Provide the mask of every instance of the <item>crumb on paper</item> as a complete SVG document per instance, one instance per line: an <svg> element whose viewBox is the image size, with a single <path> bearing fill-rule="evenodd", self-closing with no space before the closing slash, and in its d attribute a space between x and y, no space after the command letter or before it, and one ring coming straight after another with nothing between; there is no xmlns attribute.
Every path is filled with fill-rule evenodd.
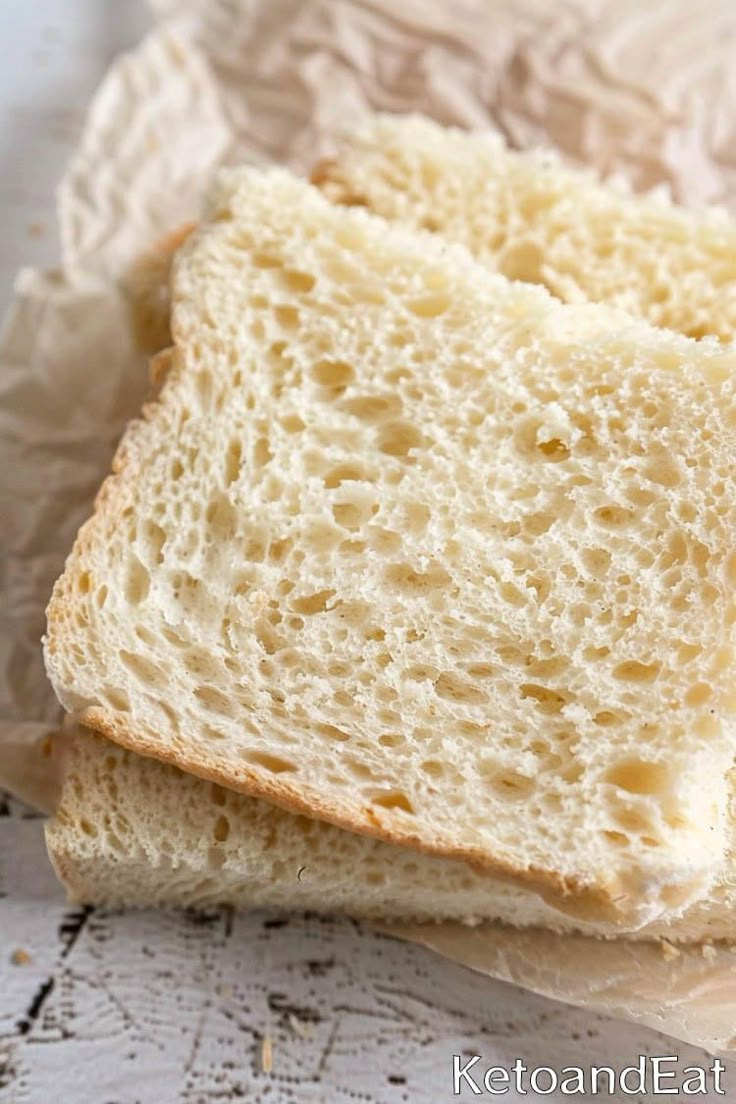
<svg viewBox="0 0 736 1104"><path fill-rule="evenodd" d="M263 1072L267 1074L271 1074L273 1067L273 1050L271 1037L268 1034L263 1037L261 1052L261 1063Z"/></svg>
<svg viewBox="0 0 736 1104"><path fill-rule="evenodd" d="M26 231L28 236L34 238L41 238L46 232L47 227L45 222L38 220L29 222L26 226Z"/></svg>
<svg viewBox="0 0 736 1104"><path fill-rule="evenodd" d="M307 1040L312 1039L314 1032L314 1025L310 1022L301 1020L293 1013L289 1013L288 1020L291 1028L294 1033L301 1038Z"/></svg>
<svg viewBox="0 0 736 1104"><path fill-rule="evenodd" d="M233 988L231 985L224 983L218 983L214 986L214 990L217 995L223 997L228 997L232 996Z"/></svg>
<svg viewBox="0 0 736 1104"><path fill-rule="evenodd" d="M679 948L667 940L663 938L660 942L660 946L661 952L666 961L670 961L679 958L681 954Z"/></svg>
<svg viewBox="0 0 736 1104"><path fill-rule="evenodd" d="M19 947L18 949L14 950L11 956L11 961L13 965L20 966L29 964L31 961L31 956L27 951Z"/></svg>

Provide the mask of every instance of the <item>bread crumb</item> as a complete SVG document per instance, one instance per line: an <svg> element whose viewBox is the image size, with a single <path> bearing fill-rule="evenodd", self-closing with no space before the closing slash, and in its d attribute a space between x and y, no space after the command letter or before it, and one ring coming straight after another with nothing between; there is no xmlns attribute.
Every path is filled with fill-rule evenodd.
<svg viewBox="0 0 736 1104"><path fill-rule="evenodd" d="M263 1072L269 1075L272 1071L273 1065L273 1054L272 1041L269 1034L263 1037L261 1053L261 1063Z"/></svg>
<svg viewBox="0 0 736 1104"><path fill-rule="evenodd" d="M11 961L14 965L20 966L29 964L31 961L31 955L25 950L20 948L12 952Z"/></svg>
<svg viewBox="0 0 736 1104"><path fill-rule="evenodd" d="M665 939L660 940L660 946L661 952L664 958L669 961L679 958L681 954L679 948Z"/></svg>
<svg viewBox="0 0 736 1104"><path fill-rule="evenodd" d="M312 1039L314 1032L314 1025L307 1021L302 1021L293 1013L289 1013L288 1019L291 1027L295 1034L301 1038L307 1040Z"/></svg>

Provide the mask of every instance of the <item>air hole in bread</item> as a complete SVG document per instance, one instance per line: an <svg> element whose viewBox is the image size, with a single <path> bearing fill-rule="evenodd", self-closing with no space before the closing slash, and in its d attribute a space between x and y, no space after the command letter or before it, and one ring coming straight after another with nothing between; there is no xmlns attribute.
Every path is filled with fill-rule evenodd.
<svg viewBox="0 0 736 1104"><path fill-rule="evenodd" d="M328 470L325 474L323 478L325 486L329 489L334 489L342 485L343 483L352 481L359 482L365 481L372 482L374 477L366 466L352 462L338 465Z"/></svg>
<svg viewBox="0 0 736 1104"><path fill-rule="evenodd" d="M610 727L621 723L622 718L617 712L606 710L601 710L594 715L594 723L603 727Z"/></svg>
<svg viewBox="0 0 736 1104"><path fill-rule="evenodd" d="M397 588L412 592L421 592L446 587L451 581L449 574L439 563L431 563L425 571L420 572L415 570L409 563L391 564L385 571L386 581Z"/></svg>
<svg viewBox="0 0 736 1104"><path fill-rule="evenodd" d="M603 577L609 569L611 562L611 554L608 550L599 548L589 548L582 551L582 560L585 567L592 575L599 578Z"/></svg>
<svg viewBox="0 0 736 1104"><path fill-rule="evenodd" d="M534 792L535 786L533 779L518 772L507 772L490 778L490 785L496 795L505 800L512 801L519 801L527 799Z"/></svg>
<svg viewBox="0 0 736 1104"><path fill-rule="evenodd" d="M313 615L324 612L328 607L330 600L335 597L335 591L329 588L310 594L292 598L290 602L290 607L294 612L305 615Z"/></svg>
<svg viewBox="0 0 736 1104"><path fill-rule="evenodd" d="M626 508L614 505L597 508L593 513L594 520L606 528L611 529L623 528L632 523L635 517L634 511Z"/></svg>
<svg viewBox="0 0 736 1104"><path fill-rule="evenodd" d="M562 694L552 688L532 683L525 683L520 686L520 696L524 699L533 699L542 713L551 715L561 712L567 702L567 698Z"/></svg>
<svg viewBox="0 0 736 1104"><path fill-rule="evenodd" d="M130 701L128 696L122 689L107 688L104 693L105 698L114 711L127 713L130 712Z"/></svg>
<svg viewBox="0 0 736 1104"><path fill-rule="evenodd" d="M152 686L161 686L166 680L162 670L151 661L140 655L121 649L118 654L123 665L142 683Z"/></svg>
<svg viewBox="0 0 736 1104"><path fill-rule="evenodd" d="M451 673L447 672L440 675L434 685L434 690L438 697L455 702L461 702L468 705L482 705L488 701L488 695L479 687Z"/></svg>
<svg viewBox="0 0 736 1104"><path fill-rule="evenodd" d="M261 436L256 441L253 448L253 462L256 468L263 468L273 457L273 453L271 449L269 439L265 436Z"/></svg>
<svg viewBox="0 0 736 1104"><path fill-rule="evenodd" d="M282 329L289 331L293 331L297 329L299 325L299 312L297 308L291 306L281 305L277 305L273 311L275 320Z"/></svg>
<svg viewBox="0 0 736 1104"><path fill-rule="evenodd" d="M414 314L422 318L435 318L447 311L450 305L450 300L448 296L438 293L431 295L427 295L407 302L408 309Z"/></svg>
<svg viewBox="0 0 736 1104"><path fill-rule="evenodd" d="M666 793L670 788L672 781L667 764L636 759L629 759L615 765L608 770L604 776L605 781L629 793L646 795Z"/></svg>
<svg viewBox="0 0 736 1104"><path fill-rule="evenodd" d="M278 277L281 284L285 290L299 294L305 294L313 290L316 283L316 277L310 273L292 269L278 271Z"/></svg>
<svg viewBox="0 0 736 1104"><path fill-rule="evenodd" d="M645 663L635 660L628 660L616 666L613 673L616 678L622 681L631 682L653 682L657 677L660 670L660 666L657 662Z"/></svg>
<svg viewBox="0 0 736 1104"><path fill-rule="evenodd" d="M617 847L628 847L631 845L631 841L627 835L621 832L614 830L603 830L602 835L612 844Z"/></svg>
<svg viewBox="0 0 736 1104"><path fill-rule="evenodd" d="M388 793L381 793L373 796L371 800L373 805L390 810L397 810L414 815L414 810L407 794L401 791L393 791Z"/></svg>
<svg viewBox="0 0 736 1104"><path fill-rule="evenodd" d="M392 748L398 747L406 743L406 737L401 733L384 733L379 736L378 742L382 746Z"/></svg>
<svg viewBox="0 0 736 1104"><path fill-rule="evenodd" d="M547 460L554 462L559 462L568 459L570 455L570 449L564 442L557 438L551 438L537 444L537 448Z"/></svg>
<svg viewBox="0 0 736 1104"><path fill-rule="evenodd" d="M298 771L298 767L291 761L281 757L262 752L244 749L240 753L242 759L247 763L261 768L273 774L289 773Z"/></svg>
<svg viewBox="0 0 736 1104"><path fill-rule="evenodd" d="M413 448L419 448L422 442L422 435L416 427L406 421L397 421L389 424L380 432L377 443L380 452L398 458L406 458Z"/></svg>
<svg viewBox="0 0 736 1104"><path fill-rule="evenodd" d="M332 513L337 524L346 529L351 530L359 529L363 524L371 515L370 507L363 504L359 504L355 502L343 502L332 505Z"/></svg>
<svg viewBox="0 0 736 1104"><path fill-rule="evenodd" d="M209 712L218 714L224 716L233 716L236 710L235 704L224 694L213 686L199 686L194 691L194 696L203 706Z"/></svg>
<svg viewBox="0 0 736 1104"><path fill-rule="evenodd" d="M306 424L300 416L295 414L294 414L284 416L281 420L281 424L285 431L290 434L295 434L301 432L306 428Z"/></svg>
<svg viewBox="0 0 736 1104"><path fill-rule="evenodd" d="M355 372L352 366L346 362L326 360L321 360L312 367L312 378L322 387L334 389L344 388L355 378Z"/></svg>
<svg viewBox="0 0 736 1104"><path fill-rule="evenodd" d="M335 741L341 743L348 742L351 738L350 734L342 730L331 724L324 723L317 726L317 731L331 741Z"/></svg>
<svg viewBox="0 0 736 1104"><path fill-rule="evenodd" d="M688 691L685 697L685 701L686 705L694 707L702 705L709 701L713 695L713 691L711 686L705 683L699 683L692 686Z"/></svg>
<svg viewBox="0 0 736 1104"><path fill-rule="evenodd" d="M395 395L366 395L355 397L345 401L344 407L349 413L366 422L378 422L387 417L397 414L401 408L401 402L399 397Z"/></svg>
<svg viewBox="0 0 736 1104"><path fill-rule="evenodd" d="M150 586L150 576L148 571L138 558L133 553L129 553L124 589L125 600L132 606L137 606L145 600L149 592Z"/></svg>
<svg viewBox="0 0 736 1104"><path fill-rule="evenodd" d="M644 835L639 837L639 842L644 846L651 848L656 848L662 846L662 841L655 838L651 836Z"/></svg>
<svg viewBox="0 0 736 1104"><path fill-rule="evenodd" d="M253 628L255 636L265 653L269 655L272 655L279 651L285 644L284 640L274 629L270 623L266 618L260 617L254 623Z"/></svg>
<svg viewBox="0 0 736 1104"><path fill-rule="evenodd" d="M219 807L223 807L226 803L227 798L226 791L216 783L209 783L209 793L212 804Z"/></svg>
<svg viewBox="0 0 736 1104"><path fill-rule="evenodd" d="M252 262L255 267L264 269L273 268L279 268L282 262L280 256L263 251L254 251L252 255ZM247 247L246 243L242 243L240 247ZM263 306L267 305L264 300Z"/></svg>

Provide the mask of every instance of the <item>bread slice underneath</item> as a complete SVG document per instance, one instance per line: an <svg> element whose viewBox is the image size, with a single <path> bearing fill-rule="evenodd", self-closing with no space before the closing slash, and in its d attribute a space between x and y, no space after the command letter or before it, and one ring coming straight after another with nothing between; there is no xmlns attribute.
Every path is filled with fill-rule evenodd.
<svg viewBox="0 0 736 1104"><path fill-rule="evenodd" d="M544 291L491 275L462 248L329 203L318 191L280 171L237 170L222 176L203 226L183 245L173 276L174 366L157 403L129 430L91 521L83 527L49 607L46 665L63 705L119 742L215 780L360 831L473 862L564 893L574 891L607 916L635 923L678 908L714 878L723 856L728 772L734 747L733 694L734 355L662 332L599 306L561 306Z"/></svg>
<svg viewBox="0 0 736 1104"><path fill-rule="evenodd" d="M541 926L561 931L573 929L606 936L619 933L610 925L587 917L577 898L546 895L457 861L419 853L285 811L263 801L231 791L118 747L96 734L79 733L70 750L62 795L56 814L45 829L50 857L74 902L110 906L198 906L268 907L345 913L359 918L428 921L455 920L470 923L498 919L522 926ZM646 925L636 937L692 941L736 938L734 880L723 877L707 899L688 908L676 919ZM729 820L730 868L736 836L736 822Z"/></svg>
<svg viewBox="0 0 736 1104"><path fill-rule="evenodd" d="M512 278L543 284L564 302L605 302L695 338L712 334L724 342L736 339L736 220L724 210L688 210L671 204L661 195L634 196L621 187L601 183L592 171L568 167L549 151L518 152L509 150L500 135L445 128L420 116L377 116L342 142L337 157L316 167L314 178L333 201L367 207L389 219L439 232L463 244L490 268Z"/></svg>

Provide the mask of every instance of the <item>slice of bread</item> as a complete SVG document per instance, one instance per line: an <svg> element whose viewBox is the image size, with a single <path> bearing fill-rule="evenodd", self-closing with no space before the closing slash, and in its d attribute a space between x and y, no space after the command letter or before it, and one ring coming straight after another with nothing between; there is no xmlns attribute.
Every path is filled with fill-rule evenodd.
<svg viewBox="0 0 736 1104"><path fill-rule="evenodd" d="M222 175L204 222L178 254L173 276L173 366L158 402L128 431L92 518L82 530L50 604L45 659L58 696L77 718L123 744L222 783L350 828L482 865L578 898L603 917L636 924L676 909L713 880L723 858L728 773L733 751L735 444L734 353L657 330L601 306L562 306L544 290L492 275L463 248L330 203L316 190L280 171L241 169Z"/></svg>
<svg viewBox="0 0 736 1104"><path fill-rule="evenodd" d="M366 206L385 217L446 234L450 240L462 242L487 266L511 278L540 283L565 302L594 301L616 305L648 320L694 337L711 334L726 342L736 338L736 220L723 210L690 211L669 203L662 195L633 196L622 187L603 184L592 172L565 166L552 152L511 152L499 135L447 129L421 116L378 116L343 142L336 159L320 164L313 177L333 201Z"/></svg>
<svg viewBox="0 0 736 1104"><path fill-rule="evenodd" d="M69 755L63 791L55 817L45 828L50 856L73 901L84 904L146 907L167 905L205 907L219 905L339 912L375 920L459 921L510 920L518 926L541 926L561 931L573 929L605 936L620 934L610 925L575 915L576 899L547 896L455 860L422 854L288 812L124 750L97 735L85 732L76 737ZM650 924L636 936L685 941L735 938L736 887L730 879L721 880L708 899L689 908L678 919ZM736 821L729 820L729 851L736 845Z"/></svg>

